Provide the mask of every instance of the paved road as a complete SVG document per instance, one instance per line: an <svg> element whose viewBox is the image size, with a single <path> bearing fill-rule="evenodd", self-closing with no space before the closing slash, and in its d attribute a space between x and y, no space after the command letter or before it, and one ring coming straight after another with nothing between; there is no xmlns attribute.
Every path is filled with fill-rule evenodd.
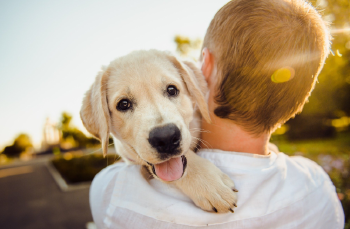
<svg viewBox="0 0 350 229"><path fill-rule="evenodd" d="M7 229L73 229L86 228L86 223L92 221L92 217L90 212L88 198L88 189L65 192L60 191L57 185L49 173L44 162L35 164L23 165L18 167L6 168L0 168L0 229Z"/></svg>

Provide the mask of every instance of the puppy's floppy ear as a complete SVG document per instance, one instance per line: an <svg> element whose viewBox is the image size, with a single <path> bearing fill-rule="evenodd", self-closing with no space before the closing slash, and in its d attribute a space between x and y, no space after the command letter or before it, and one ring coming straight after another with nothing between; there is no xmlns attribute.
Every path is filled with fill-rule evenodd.
<svg viewBox="0 0 350 229"><path fill-rule="evenodd" d="M169 59L178 70L187 88L189 93L194 101L198 104L198 106L203 118L209 123L211 123L208 107L207 103L204 96L207 91L207 85L205 81L204 77L200 70L192 63L187 61L181 62L175 56L168 55Z"/></svg>
<svg viewBox="0 0 350 229"><path fill-rule="evenodd" d="M83 123L87 130L95 137L100 140L102 145L103 155L106 156L108 147L109 138L109 134L110 118L107 99L107 82L110 74L110 70L108 68L107 70L100 72L97 76L94 83L85 95L81 109L80 114Z"/></svg>

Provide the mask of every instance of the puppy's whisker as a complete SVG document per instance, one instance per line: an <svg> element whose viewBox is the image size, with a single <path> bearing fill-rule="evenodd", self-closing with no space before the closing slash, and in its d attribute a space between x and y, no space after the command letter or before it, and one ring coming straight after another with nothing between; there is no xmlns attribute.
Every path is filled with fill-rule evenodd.
<svg viewBox="0 0 350 229"><path fill-rule="evenodd" d="M206 141L201 139L200 141L204 144L207 148L213 148L210 143ZM208 146L209 146L210 147L208 147Z"/></svg>
<svg viewBox="0 0 350 229"><path fill-rule="evenodd" d="M202 144L208 148L212 148L210 144L206 141L199 138L193 137L194 138L198 141L202 143Z"/></svg>
<svg viewBox="0 0 350 229"><path fill-rule="evenodd" d="M207 133L211 133L211 131L207 130L192 130L192 129L189 131L194 132Z"/></svg>
<svg viewBox="0 0 350 229"><path fill-rule="evenodd" d="M189 128L189 130L201 131L205 132L203 131L209 131L202 128L198 128L194 127L193 128Z"/></svg>

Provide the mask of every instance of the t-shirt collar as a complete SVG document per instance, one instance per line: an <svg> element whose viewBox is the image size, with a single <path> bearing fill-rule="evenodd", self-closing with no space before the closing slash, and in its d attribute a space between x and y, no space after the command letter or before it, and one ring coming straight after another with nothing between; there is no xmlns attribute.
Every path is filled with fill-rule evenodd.
<svg viewBox="0 0 350 229"><path fill-rule="evenodd" d="M215 149L200 149L197 154L209 160L218 166L236 168L252 167L259 168L265 168L269 167L274 164L277 157L276 153L272 151L267 155L251 154L252 153L236 152L226 151Z"/></svg>

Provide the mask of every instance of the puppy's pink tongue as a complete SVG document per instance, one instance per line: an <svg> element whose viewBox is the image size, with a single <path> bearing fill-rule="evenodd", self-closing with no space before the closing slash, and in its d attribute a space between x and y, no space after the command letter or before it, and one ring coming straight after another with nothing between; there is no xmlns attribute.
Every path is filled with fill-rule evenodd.
<svg viewBox="0 0 350 229"><path fill-rule="evenodd" d="M176 157L178 158L174 158L162 163L154 165L156 174L159 178L165 181L173 181L181 178L183 173L183 165L181 157Z"/></svg>

